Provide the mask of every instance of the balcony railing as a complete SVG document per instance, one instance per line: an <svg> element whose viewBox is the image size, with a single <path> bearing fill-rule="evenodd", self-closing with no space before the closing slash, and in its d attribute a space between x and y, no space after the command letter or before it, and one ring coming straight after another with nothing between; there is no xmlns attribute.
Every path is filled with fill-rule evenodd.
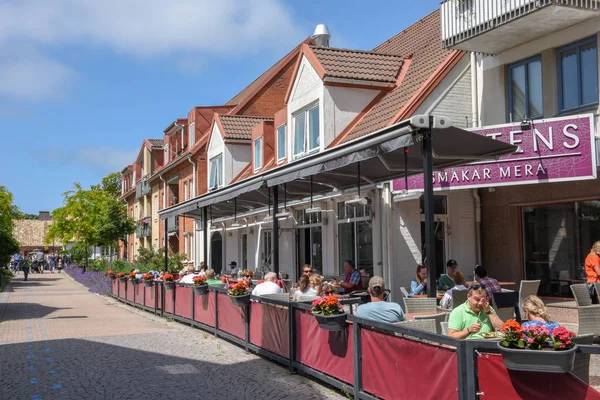
<svg viewBox="0 0 600 400"><path fill-rule="evenodd" d="M177 233L179 229L179 219L178 217L174 217L172 218L168 218L167 221L167 230L170 236L171 235Z"/></svg>
<svg viewBox="0 0 600 400"><path fill-rule="evenodd" d="M492 54L497 54L503 51L547 34L573 25L588 19L600 16L600 0L446 0L442 2L440 15L443 47L447 48ZM487 34L492 31L496 33Z"/></svg>
<svg viewBox="0 0 600 400"><path fill-rule="evenodd" d="M142 223L136 226L136 236L137 238L141 238L150 237L152 233L151 224L149 223Z"/></svg>

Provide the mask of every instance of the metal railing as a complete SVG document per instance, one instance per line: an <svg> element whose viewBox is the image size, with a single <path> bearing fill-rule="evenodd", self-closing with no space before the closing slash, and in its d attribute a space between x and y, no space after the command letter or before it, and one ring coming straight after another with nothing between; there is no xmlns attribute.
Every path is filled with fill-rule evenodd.
<svg viewBox="0 0 600 400"><path fill-rule="evenodd" d="M179 229L179 217L177 216L170 218L167 219L167 229L168 233L177 233Z"/></svg>
<svg viewBox="0 0 600 400"><path fill-rule="evenodd" d="M448 48L504 24L508 23L528 14L550 5L556 5L595 11L600 11L600 0L594 0L446 0L441 3L441 34L444 48Z"/></svg>
<svg viewBox="0 0 600 400"><path fill-rule="evenodd" d="M152 227L150 223L146 224L142 223L142 224L136 226L136 237L139 238L143 238L148 237L152 235Z"/></svg>

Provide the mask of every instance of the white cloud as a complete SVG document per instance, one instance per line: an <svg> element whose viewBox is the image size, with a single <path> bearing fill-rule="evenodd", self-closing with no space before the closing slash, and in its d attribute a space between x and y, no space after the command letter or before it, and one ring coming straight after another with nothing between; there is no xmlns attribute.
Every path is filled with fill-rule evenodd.
<svg viewBox="0 0 600 400"><path fill-rule="evenodd" d="M15 83L0 85L0 95L26 100L35 100L50 97L61 90L68 81L73 72L66 64L41 56L39 49L72 50L82 46L88 47L98 46L129 57L152 58L170 56L181 62L184 70L192 69L189 60L202 59L212 56L237 56L260 50L281 50L289 47L305 37L294 22L290 10L279 0L113 0L91 1L69 0L6 0L0 3L0 53L9 57L24 45L38 50L37 59L16 61L0 60L0 71L7 71L15 76Z"/></svg>

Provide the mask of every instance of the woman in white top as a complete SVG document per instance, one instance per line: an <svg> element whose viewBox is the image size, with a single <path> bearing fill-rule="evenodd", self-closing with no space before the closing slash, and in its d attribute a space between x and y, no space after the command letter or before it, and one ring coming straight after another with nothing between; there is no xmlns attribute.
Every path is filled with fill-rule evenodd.
<svg viewBox="0 0 600 400"><path fill-rule="evenodd" d="M440 302L440 307L446 309L450 310L454 308L452 297L452 291L457 290L462 290L464 291L469 290L464 285L464 276L462 272L458 271L454 275L453 279L455 286L447 290Z"/></svg>
<svg viewBox="0 0 600 400"><path fill-rule="evenodd" d="M300 297L309 296L318 296L318 291L311 287L311 284L309 275L303 274L299 281L299 288L294 292L293 297L293 301L298 301Z"/></svg>

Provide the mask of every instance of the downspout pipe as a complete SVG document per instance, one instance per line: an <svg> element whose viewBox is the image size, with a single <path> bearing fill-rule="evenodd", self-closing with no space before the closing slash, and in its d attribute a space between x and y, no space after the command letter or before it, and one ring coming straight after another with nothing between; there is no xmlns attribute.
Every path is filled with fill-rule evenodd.
<svg viewBox="0 0 600 400"><path fill-rule="evenodd" d="M190 188L190 196L189 200L196 197L196 180L197 162L192 161L191 156L188 156L187 160L191 163L193 167L193 171L192 188Z"/></svg>
<svg viewBox="0 0 600 400"><path fill-rule="evenodd" d="M478 189L473 189L472 194L474 199L475 215L475 244L476 260L476 264L482 264L481 255L481 199L478 193Z"/></svg>
<svg viewBox="0 0 600 400"><path fill-rule="evenodd" d="M163 209L166 208L167 208L166 203L166 193L167 189L166 186L166 182L163 178L161 173L159 176L160 181L161 179L163 183Z"/></svg>
<svg viewBox="0 0 600 400"><path fill-rule="evenodd" d="M471 128L479 127L478 106L478 86L477 81L478 77L477 62L476 54L472 51L470 55L471 69L471 86L472 108L472 115Z"/></svg>

